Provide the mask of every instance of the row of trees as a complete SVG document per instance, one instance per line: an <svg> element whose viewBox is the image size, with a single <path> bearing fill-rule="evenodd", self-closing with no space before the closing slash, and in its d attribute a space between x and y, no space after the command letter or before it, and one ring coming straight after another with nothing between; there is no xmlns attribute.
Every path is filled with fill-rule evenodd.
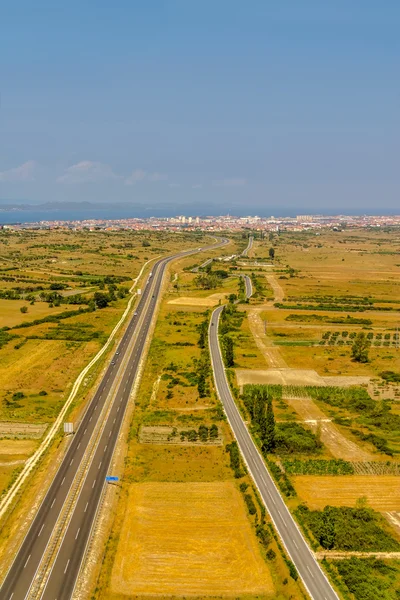
<svg viewBox="0 0 400 600"><path fill-rule="evenodd" d="M263 451L268 453L274 451L276 444L276 429L274 413L272 403L272 399L269 394L268 389L264 386L251 386L244 399L246 407L251 417L252 422L257 425L260 439Z"/></svg>

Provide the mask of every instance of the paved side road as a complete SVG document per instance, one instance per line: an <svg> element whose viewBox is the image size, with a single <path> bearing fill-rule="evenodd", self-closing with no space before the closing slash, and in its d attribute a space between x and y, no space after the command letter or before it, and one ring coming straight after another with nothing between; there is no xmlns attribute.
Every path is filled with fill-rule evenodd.
<svg viewBox="0 0 400 600"><path fill-rule="evenodd" d="M114 382L118 381L117 391L102 434L88 472L42 597L51 600L68 600L72 595L103 487L133 383L136 378L142 353L160 292L164 273L167 263L174 258L191 254L192 250L162 259L156 263L145 287L138 306L95 394L71 442L67 452L39 509L0 590L0 600L24 600L30 589L36 573L73 482L104 405L113 387ZM224 245L228 240L224 240L213 247ZM120 366L126 358L128 362L125 367ZM121 368L123 372L121 379L118 374Z"/></svg>
<svg viewBox="0 0 400 600"><path fill-rule="evenodd" d="M340 600L310 550L273 481L258 450L249 433L232 396L226 376L218 338L218 327L220 315L225 306L219 306L212 314L209 329L209 344L211 359L217 391L240 449L250 473L258 488L263 501L269 513L277 531L310 596L314 600Z"/></svg>
<svg viewBox="0 0 400 600"><path fill-rule="evenodd" d="M241 254L241 256L246 256L248 255L248 251L252 248L254 238L252 237L254 236L250 236L249 239L247 247L243 251Z"/></svg>
<svg viewBox="0 0 400 600"><path fill-rule="evenodd" d="M252 284L251 279L248 275L244 275L245 284L246 290L246 298L250 298L252 296L253 292Z"/></svg>

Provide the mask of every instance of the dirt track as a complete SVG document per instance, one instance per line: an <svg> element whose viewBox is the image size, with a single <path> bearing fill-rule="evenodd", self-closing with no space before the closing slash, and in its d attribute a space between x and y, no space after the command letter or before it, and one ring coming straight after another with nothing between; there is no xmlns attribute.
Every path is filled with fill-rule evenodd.
<svg viewBox="0 0 400 600"><path fill-rule="evenodd" d="M254 338L256 344L260 351L263 355L267 363L270 368L289 368L282 357L279 348L275 347L271 339L264 333L264 323L259 315L263 308L253 308L248 310L248 316L249 326Z"/></svg>
<svg viewBox="0 0 400 600"><path fill-rule="evenodd" d="M288 398L287 401L291 407L293 407L302 420L307 422L314 432L319 428L321 440L335 458L351 461L373 461L375 456L363 450L355 443L347 439L338 429L334 424L326 421L326 416L310 398Z"/></svg>

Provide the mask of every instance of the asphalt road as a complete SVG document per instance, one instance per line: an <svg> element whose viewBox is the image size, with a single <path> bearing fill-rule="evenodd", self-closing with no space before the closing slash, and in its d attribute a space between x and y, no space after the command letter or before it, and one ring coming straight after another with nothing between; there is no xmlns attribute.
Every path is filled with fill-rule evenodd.
<svg viewBox="0 0 400 600"><path fill-rule="evenodd" d="M244 275L245 284L246 292L246 298L250 298L252 296L253 292L252 284L251 279L248 275Z"/></svg>
<svg viewBox="0 0 400 600"><path fill-rule="evenodd" d="M246 256L248 255L248 251L252 248L254 238L252 237L254 236L250 236L249 239L247 247L245 248L241 254L241 256Z"/></svg>
<svg viewBox="0 0 400 600"><path fill-rule="evenodd" d="M160 292L164 273L168 262L178 257L189 255L197 251L189 251L159 260L155 265L144 289L139 303L98 388L84 415L59 468L7 575L0 590L0 600L24 600L29 591L54 528L95 428L96 423L113 385L118 380L118 385L114 400L71 518L52 568L42 598L54 600L66 600L72 596L99 502L115 446L146 341ZM225 245L229 240L223 240L213 247ZM126 364L121 374L120 367L126 358Z"/></svg>
<svg viewBox="0 0 400 600"><path fill-rule="evenodd" d="M273 481L257 448L250 435L233 399L226 376L218 339L218 328L219 318L224 306L219 306L212 314L209 329L209 343L211 359L217 391L234 434L250 473L258 488L263 501L269 513L277 531L310 596L314 600L339 600L336 594L310 550Z"/></svg>

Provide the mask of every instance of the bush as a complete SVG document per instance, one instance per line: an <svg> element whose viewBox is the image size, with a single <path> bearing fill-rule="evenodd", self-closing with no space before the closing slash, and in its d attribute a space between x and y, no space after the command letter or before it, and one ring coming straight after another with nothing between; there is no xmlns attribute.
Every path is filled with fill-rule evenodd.
<svg viewBox="0 0 400 600"><path fill-rule="evenodd" d="M270 561L274 560L276 558L276 554L275 552L272 548L268 550L266 554L267 559Z"/></svg>
<svg viewBox="0 0 400 600"><path fill-rule="evenodd" d="M287 423L281 423L277 424L275 438L276 452L286 454L296 453L307 454L319 452L322 447L321 443L316 436L309 430L304 428L301 424L289 422Z"/></svg>
<svg viewBox="0 0 400 600"><path fill-rule="evenodd" d="M383 517L371 509L364 507L358 508L326 506L323 511L311 510L306 505L301 505L294 511L300 522L309 529L322 548L329 550L356 551L368 552L373 551L399 551L400 543L385 530Z"/></svg>
<svg viewBox="0 0 400 600"><path fill-rule="evenodd" d="M253 500L252 496L249 494L244 494L244 498L250 515L255 515L257 512L256 507Z"/></svg>

